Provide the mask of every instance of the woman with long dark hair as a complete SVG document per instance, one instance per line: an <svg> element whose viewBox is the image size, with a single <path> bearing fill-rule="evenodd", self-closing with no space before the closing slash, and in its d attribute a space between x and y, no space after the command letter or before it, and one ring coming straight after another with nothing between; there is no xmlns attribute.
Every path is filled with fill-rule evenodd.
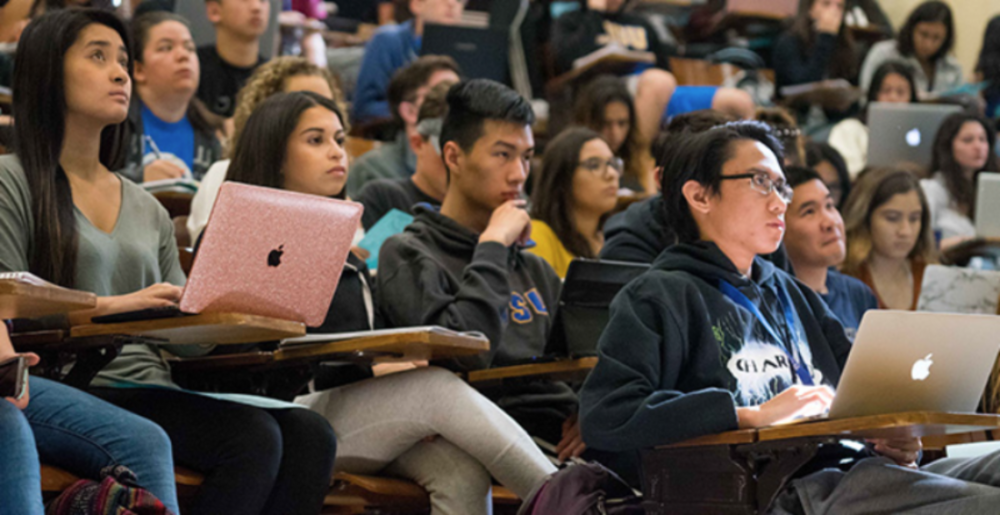
<svg viewBox="0 0 1000 515"><path fill-rule="evenodd" d="M97 308L70 314L69 323L86 324L95 316L177 304L185 278L178 261L172 223L164 208L140 187L113 171L121 168L126 144L124 126L132 93L130 37L122 21L111 14L93 10L68 9L49 13L34 21L22 35L17 54L14 87L15 155L0 157L0 269L5 272L28 270L50 282L98 294ZM149 345L130 345L97 375L89 390L93 395L159 424L169 436L176 462L206 475L188 513L201 514L237 513L313 514L318 511L328 490L335 446L333 433L326 420L291 405L269 403L269 410L184 391L173 382L160 348ZM199 346L166 346L169 351L185 356L206 351Z"/></svg>
<svg viewBox="0 0 1000 515"><path fill-rule="evenodd" d="M923 3L913 10L900 30L896 38L879 42L872 46L862 65L859 82L862 89L866 91L870 89L876 70L886 61L902 61L910 65L913 71L918 97L922 98L932 93L942 93L960 87L964 82L963 71L958 61L951 53L955 38L955 31L952 10L945 2L932 0Z"/></svg>
<svg viewBox="0 0 1000 515"><path fill-rule="evenodd" d="M1000 118L1000 16L996 16L988 24L984 34L983 42L975 70L977 81L984 81L988 83L982 94L986 103L986 117L993 119Z"/></svg>
<svg viewBox="0 0 1000 515"><path fill-rule="evenodd" d="M639 193L656 190L651 168L647 170L643 163L643 150L638 128L636 108L627 87L622 79L606 75L595 79L583 89L576 101L574 112L576 124L596 131L605 139L614 154L624 161L624 171L621 178L621 186Z"/></svg>
<svg viewBox="0 0 1000 515"><path fill-rule="evenodd" d="M977 114L967 113L957 113L946 118L939 128L934 141L931 170L935 171L932 177L921 181L921 185L930 205L931 224L935 232L939 232L941 248L946 248L976 235L974 221L976 197L976 176L981 172L1000 172L1000 160L993 151L996 141L996 131L988 120Z"/></svg>
<svg viewBox="0 0 1000 515"><path fill-rule="evenodd" d="M295 401L325 416L339 431L336 470L370 475L384 470L417 481L430 492L431 514L489 514L491 475L524 499L554 470L526 433L494 404L452 373L423 362L379 365L349 377L338 367L339 377L326 377L328 390L301 396ZM343 200L349 168L343 144L346 136L346 120L336 103L311 92L278 93L264 101L245 123L227 174L232 181ZM377 328L378 322L367 269L359 258L350 255L321 332L361 331Z"/></svg>
<svg viewBox="0 0 1000 515"><path fill-rule="evenodd" d="M854 82L858 72L858 54L850 30L844 22L845 0L802 0L799 5L799 10L791 28L776 41L773 53L776 85L779 89L784 86L815 82L827 79L841 78Z"/></svg>
<svg viewBox="0 0 1000 515"><path fill-rule="evenodd" d="M546 260L560 277L565 277L570 261L578 257L593 259L597 257L604 243L603 224L616 206L619 181L623 166L620 158L615 157L607 143L594 131L584 128L569 128L559 135L547 146L541 171L536 175L531 199L532 237L537 245L529 251Z"/></svg>
<svg viewBox="0 0 1000 515"><path fill-rule="evenodd" d="M912 69L908 64L898 61L889 61L881 65L876 71L867 95L867 101L863 110L858 116L842 120L833 127L827 142L840 153L847 163L848 169L852 177L856 177L867 165L867 156L869 144L869 130L867 124L868 110L872 102L897 103L914 103L918 101Z"/></svg>

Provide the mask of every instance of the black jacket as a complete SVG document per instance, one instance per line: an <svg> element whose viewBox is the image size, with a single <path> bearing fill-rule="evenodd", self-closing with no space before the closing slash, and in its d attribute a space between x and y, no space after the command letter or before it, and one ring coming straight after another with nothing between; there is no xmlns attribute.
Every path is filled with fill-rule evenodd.
<svg viewBox="0 0 1000 515"><path fill-rule="evenodd" d="M753 302L773 326L783 325L784 318L776 293L779 286L787 292L798 318L804 342L798 347L815 383L836 386L851 346L843 328L817 294L762 258L755 259L751 280L741 275L729 259L712 242L678 244L664 252L649 271L630 283L613 301L610 320L599 342L599 362L581 390L581 427L585 442L591 447L612 451L635 450L738 429L736 407L760 405L793 384L795 373L786 356L784 342L775 341L750 311L732 301L719 290L720 280L728 281Z"/></svg>
<svg viewBox="0 0 1000 515"><path fill-rule="evenodd" d="M125 167L121 173L141 185L143 181L144 132L141 101L136 94L130 105L127 121L128 144ZM188 111L188 116L192 123L195 137L195 153L192 172L195 180L200 180L212 164L223 158L221 144L212 131L206 127L198 127L203 124L194 119L200 115L194 113L198 108L192 104Z"/></svg>

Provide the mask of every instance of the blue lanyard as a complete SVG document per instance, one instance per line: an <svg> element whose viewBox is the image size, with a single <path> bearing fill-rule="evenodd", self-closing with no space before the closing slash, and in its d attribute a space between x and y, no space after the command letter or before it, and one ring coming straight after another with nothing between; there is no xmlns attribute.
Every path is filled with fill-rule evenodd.
<svg viewBox="0 0 1000 515"><path fill-rule="evenodd" d="M808 368L803 361L798 347L799 337L797 319L793 310L791 302L784 288L779 284L777 285L778 299L783 311L790 340L785 346L780 345L785 340L769 322L757 306L750 301L741 291L725 280L720 280L720 288L723 294L739 305L751 312L765 329L776 341L785 353L801 384L808 386L813 386L814 382Z"/></svg>

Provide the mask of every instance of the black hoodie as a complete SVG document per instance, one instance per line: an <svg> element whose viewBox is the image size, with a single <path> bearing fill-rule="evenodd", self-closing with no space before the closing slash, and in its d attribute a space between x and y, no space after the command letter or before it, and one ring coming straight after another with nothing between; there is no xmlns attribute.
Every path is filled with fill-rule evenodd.
<svg viewBox="0 0 1000 515"><path fill-rule="evenodd" d="M543 354L561 287L560 279L544 259L494 242L478 243L479 235L427 206L415 207L415 221L401 234L387 240L380 251L377 279L377 303L388 327L436 325L459 331L479 331L491 342L491 350L478 356L453 360L445 365L460 370L475 370L521 363ZM517 407L541 411L563 418L576 411L576 396L564 382L532 382L484 392L505 409Z"/></svg>
<svg viewBox="0 0 1000 515"><path fill-rule="evenodd" d="M606 223L604 227L605 243L600 253L600 258L604 260L650 263L668 246L673 243L675 238L672 231L665 222L665 209L662 195L658 194L651 198L631 204L624 212L612 216Z"/></svg>
<svg viewBox="0 0 1000 515"><path fill-rule="evenodd" d="M784 315L777 298L777 285L785 288L807 342L801 353L815 383L836 387L851 346L841 325L816 293L762 258L755 258L751 281L740 274L730 260L713 243L677 244L661 254L650 270L630 283L613 301L609 323L599 342L599 362L581 390L581 427L585 443L594 448L612 451L640 449L738 429L736 407L760 405L793 384L795 373L788 361L783 343L774 340L751 312L720 292L720 280L731 283L762 311L773 327L784 326Z"/></svg>

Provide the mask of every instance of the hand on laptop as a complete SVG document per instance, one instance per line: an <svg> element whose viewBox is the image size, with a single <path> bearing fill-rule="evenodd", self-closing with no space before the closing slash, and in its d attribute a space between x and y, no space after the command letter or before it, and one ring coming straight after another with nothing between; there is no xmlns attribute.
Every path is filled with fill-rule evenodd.
<svg viewBox="0 0 1000 515"><path fill-rule="evenodd" d="M494 210L487 227L480 236L479 242L495 241L508 248L515 243L525 244L530 237L531 220L525 208L526 200L516 199L507 201Z"/></svg>
<svg viewBox="0 0 1000 515"><path fill-rule="evenodd" d="M922 442L920 438L910 438L908 439L872 439L867 441L874 444L874 451L881 455L891 459L901 466L917 469L918 467L917 460L919 459L922 448Z"/></svg>
<svg viewBox="0 0 1000 515"><path fill-rule="evenodd" d="M180 300L183 288L167 283L159 283L131 294L108 298L114 303L108 306L106 314L120 313L152 308L176 305Z"/></svg>
<svg viewBox="0 0 1000 515"><path fill-rule="evenodd" d="M821 414L828 410L835 394L828 386L812 386L794 385L760 406L736 408L740 429L771 426L778 422L794 418Z"/></svg>

